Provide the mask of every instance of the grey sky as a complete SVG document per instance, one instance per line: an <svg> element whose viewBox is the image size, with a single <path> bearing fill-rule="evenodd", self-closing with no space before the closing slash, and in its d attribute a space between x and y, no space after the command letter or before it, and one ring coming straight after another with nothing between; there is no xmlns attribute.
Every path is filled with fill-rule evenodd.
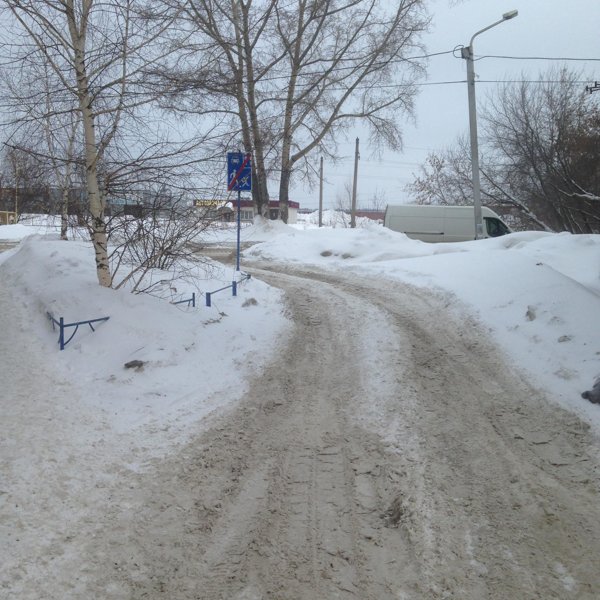
<svg viewBox="0 0 600 600"><path fill-rule="evenodd" d="M433 0L429 4L433 19L431 31L425 38L428 53L443 52L468 43L474 33L500 19L504 13L517 8L519 15L478 36L474 42L475 56L489 55L522 57L591 58L597 61L572 62L486 58L475 63L476 76L480 81L476 87L478 105L482 106L487 95L493 92L495 85L486 81L521 79L524 72L527 79L537 79L540 72L552 67L567 64L575 70L584 70L590 83L600 79L600 0L464 0L458 3L447 0ZM405 123L405 150L402 154L386 152L381 160L372 157L366 134L357 128L342 149L345 158L335 169L325 164L326 183L324 187L325 207L330 208L335 205L336 196L352 178L355 136L361 139L361 159L359 166L358 204L367 206L376 189L384 193L388 203L404 202L409 199L403 189L429 151L451 145L458 135L468 132L468 116L465 60L447 54L429 59L427 84L457 80L461 83L438 85L423 85L416 103L416 125ZM299 201L302 207L318 207L318 189L309 190L295 188L290 198Z"/></svg>

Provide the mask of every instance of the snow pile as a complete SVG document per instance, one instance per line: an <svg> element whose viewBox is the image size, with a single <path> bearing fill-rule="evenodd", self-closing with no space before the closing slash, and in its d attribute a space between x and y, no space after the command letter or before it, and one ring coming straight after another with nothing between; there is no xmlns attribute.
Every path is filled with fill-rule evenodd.
<svg viewBox="0 0 600 600"><path fill-rule="evenodd" d="M204 426L208 415L231 405L245 393L247 381L267 364L280 338L285 340L288 323L282 313L281 293L252 278L239 286L237 299L227 290L213 295L211 308L206 307L201 293L229 285L237 273L216 265L206 272L199 268L184 281L169 280L160 297L101 288L96 281L93 251L89 243L60 241L57 235L29 235L17 247L0 254L0 468L2 475L0 494L0 589L10 590L11 597L33 597L31 590L47 589L47 598L57 598L56 589L69 589L73 598L87 596L86 565L81 565L79 555L89 542L93 544L101 523L96 512L112 505L110 490L117 480L131 481L135 473L151 468L154 460L186 442ZM57 346L58 331L53 331L46 310L70 322L109 316L109 321L97 324L95 332L83 324L62 353ZM0 228L0 238L16 239L39 229L18 225ZM196 291L197 307L169 302L189 297ZM126 369L125 364L135 360L137 367Z"/></svg>
<svg viewBox="0 0 600 600"><path fill-rule="evenodd" d="M4 240L7 241L18 241L30 235L42 232L45 230L45 226L33 226L20 223L12 225L4 225L0 226L0 241Z"/></svg>
<svg viewBox="0 0 600 600"><path fill-rule="evenodd" d="M240 275L213 263L207 272L200 265L182 281L166 279L160 297L102 288L97 283L92 249L87 242L62 242L54 236L34 236L25 239L17 249L0 255L0 276L3 292L0 298L0 314L13 316L2 325L5 340L12 336L26 340L26 347L62 381L68 382L89 406L102 413L111 432L126 432L143 425L163 427L167 422L172 430L167 440L154 439L157 446L176 439L176 429L180 433L196 423L206 413L237 398L243 393L245 380L262 366L277 339L286 329L280 292L253 278L239 285L236 299L228 289L212 296L212 308L205 307L204 292L227 286ZM46 312L68 323L110 316L110 321L96 325L93 333L88 325L81 326L64 352L57 351L58 331L53 331ZM24 382L15 374L3 387L3 398L11 397ZM170 303L191 298L196 293L196 308ZM143 365L138 371L123 367L131 360L141 361ZM29 389L32 399L44 393L44 389ZM27 356L16 357L26 365Z"/></svg>
<svg viewBox="0 0 600 600"><path fill-rule="evenodd" d="M322 216L322 225L326 227L337 228L349 228L351 220L350 214L337 210L328 209L323 211ZM309 229L318 228L319 220L319 212L315 211L308 214L299 214L297 218L298 224L291 226L300 229ZM373 220L365 217L356 217L356 228L368 227L373 224Z"/></svg>
<svg viewBox="0 0 600 600"><path fill-rule="evenodd" d="M582 401L580 394L590 389L600 373L600 235L551 234L540 232L526 232L474 242L433 244L416 241L371 222L362 228L313 228L305 230L278 222L259 219L241 231L243 245L255 244L243 252L245 260L257 258L401 280L449 294L449 302L476 315L518 365L528 370L538 383L569 408L594 421L599 408ZM132 394L136 401L119 402L120 427L167 417L161 397L184 398L200 384L207 397L219 393L234 370L231 388L235 388L256 365L248 357L261 354L252 347L269 348L283 330L279 293L254 280L240 287L241 300L232 300L226 291L214 297L214 308L190 310L169 305L167 300L179 300L197 292L199 304L203 304L202 292L228 285L233 275L220 268L212 282L198 271L195 282L168 283L162 293L166 300L97 288L91 251L85 242L62 243L47 236L26 241L19 250L0 255L5 262L2 275L27 310L14 317L26 323L27 336L45 332L41 343L45 353L53 341L43 314L48 310L71 321L111 315L110 325L100 325L96 334L83 340L81 331L69 347L70 361L59 368L96 382L88 396L102 398L101 406L108 407L106 396ZM0 239L16 239L37 229L17 225L0 227ZM235 244L236 227L215 230L213 244ZM147 362L143 378L123 369L123 363L135 359ZM256 297L259 307L242 308L245 297ZM189 370L198 375L198 383L186 377ZM175 412L180 400L172 400ZM231 367L236 364L245 366L240 370Z"/></svg>
<svg viewBox="0 0 600 600"><path fill-rule="evenodd" d="M402 280L418 286L436 289L450 294L449 301L476 314L517 365L528 370L538 383L565 406L587 419L600 424L600 408L582 400L580 393L590 389L600 372L600 235L553 234L538 232L517 233L499 238L460 243L430 244L409 239L404 235L374 224L361 230L317 229L280 235L271 240L246 250L245 256L313 265L326 269L343 270Z"/></svg>

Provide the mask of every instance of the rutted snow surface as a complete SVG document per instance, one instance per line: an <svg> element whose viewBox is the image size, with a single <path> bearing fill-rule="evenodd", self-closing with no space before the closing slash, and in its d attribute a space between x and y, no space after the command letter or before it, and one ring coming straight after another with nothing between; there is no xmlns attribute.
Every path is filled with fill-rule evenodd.
<svg viewBox="0 0 600 600"><path fill-rule="evenodd" d="M266 281L285 289L295 326L292 336L236 407L208 418L206 430L177 451L137 469L102 464L100 448L91 440L89 452L98 454L98 472L78 475L89 479L89 498L74 510L61 535L41 539L31 560L44 565L28 572L28 563L4 563L3 589L13 598L204 599L366 599L596 598L600 583L597 559L600 549L600 516L597 442L581 420L549 403L516 373L505 369L503 358L469 319L457 324L448 313L444 298L406 285L300 272L290 275L262 272ZM60 438L42 407L31 421ZM68 455L63 465L47 465L40 456L40 468L56 468L56 478L70 477ZM53 377L34 361L31 376ZM35 534L31 523L22 523L26 538ZM65 426L86 416L74 413ZM115 470L103 484L102 471Z"/></svg>

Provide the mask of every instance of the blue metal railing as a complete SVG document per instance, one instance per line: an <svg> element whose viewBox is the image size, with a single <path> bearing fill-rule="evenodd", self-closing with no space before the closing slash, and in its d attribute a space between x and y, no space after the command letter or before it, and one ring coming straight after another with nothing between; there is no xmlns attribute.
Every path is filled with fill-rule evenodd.
<svg viewBox="0 0 600 600"><path fill-rule="evenodd" d="M171 302L171 304L176 305L186 303L189 308L190 306L195 307L195 299L196 297L195 292L193 292L191 298L181 300L173 302Z"/></svg>
<svg viewBox="0 0 600 600"><path fill-rule="evenodd" d="M55 326L59 326L59 336L58 343L62 352L68 343L72 340L80 325L89 325L92 331L95 331L93 324L107 321L111 317L105 317L77 322L69 323L65 323L63 317L61 317L57 320L50 312L46 312L47 316L52 323L53 330L55 330ZM73 327L74 329L69 338L65 340L65 329Z"/></svg>
<svg viewBox="0 0 600 600"><path fill-rule="evenodd" d="M92 331L95 331L94 324L102 322L108 321L110 317L105 317L93 319L70 323L65 323L63 316L57 319L48 310L46 314L48 318L52 323L53 330L59 327L59 335L58 342L61 352L71 340L72 340L81 325L88 325ZM232 289L232 296L237 296L237 285L252 278L250 274L243 274L239 280L234 280L231 284L210 292L205 293L207 307L211 307L212 295L230 288ZM187 303L188 306L196 307L196 295L194 291L190 298L172 302L175 305ZM67 340L65 337L65 330L69 328L75 328Z"/></svg>
<svg viewBox="0 0 600 600"><path fill-rule="evenodd" d="M232 296L237 296L237 285L252 278L250 274L243 274L239 281L234 280L231 284L210 292L205 292L206 304L207 307L211 307L212 295L230 288L232 289Z"/></svg>

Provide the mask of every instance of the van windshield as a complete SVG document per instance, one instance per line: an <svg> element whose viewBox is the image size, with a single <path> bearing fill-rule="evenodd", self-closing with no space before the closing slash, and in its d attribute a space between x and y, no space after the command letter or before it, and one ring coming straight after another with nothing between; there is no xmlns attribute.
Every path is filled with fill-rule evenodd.
<svg viewBox="0 0 600 600"><path fill-rule="evenodd" d="M486 226L487 232L490 237L496 237L504 235L511 233L509 229L501 220L493 217L485 217Z"/></svg>

